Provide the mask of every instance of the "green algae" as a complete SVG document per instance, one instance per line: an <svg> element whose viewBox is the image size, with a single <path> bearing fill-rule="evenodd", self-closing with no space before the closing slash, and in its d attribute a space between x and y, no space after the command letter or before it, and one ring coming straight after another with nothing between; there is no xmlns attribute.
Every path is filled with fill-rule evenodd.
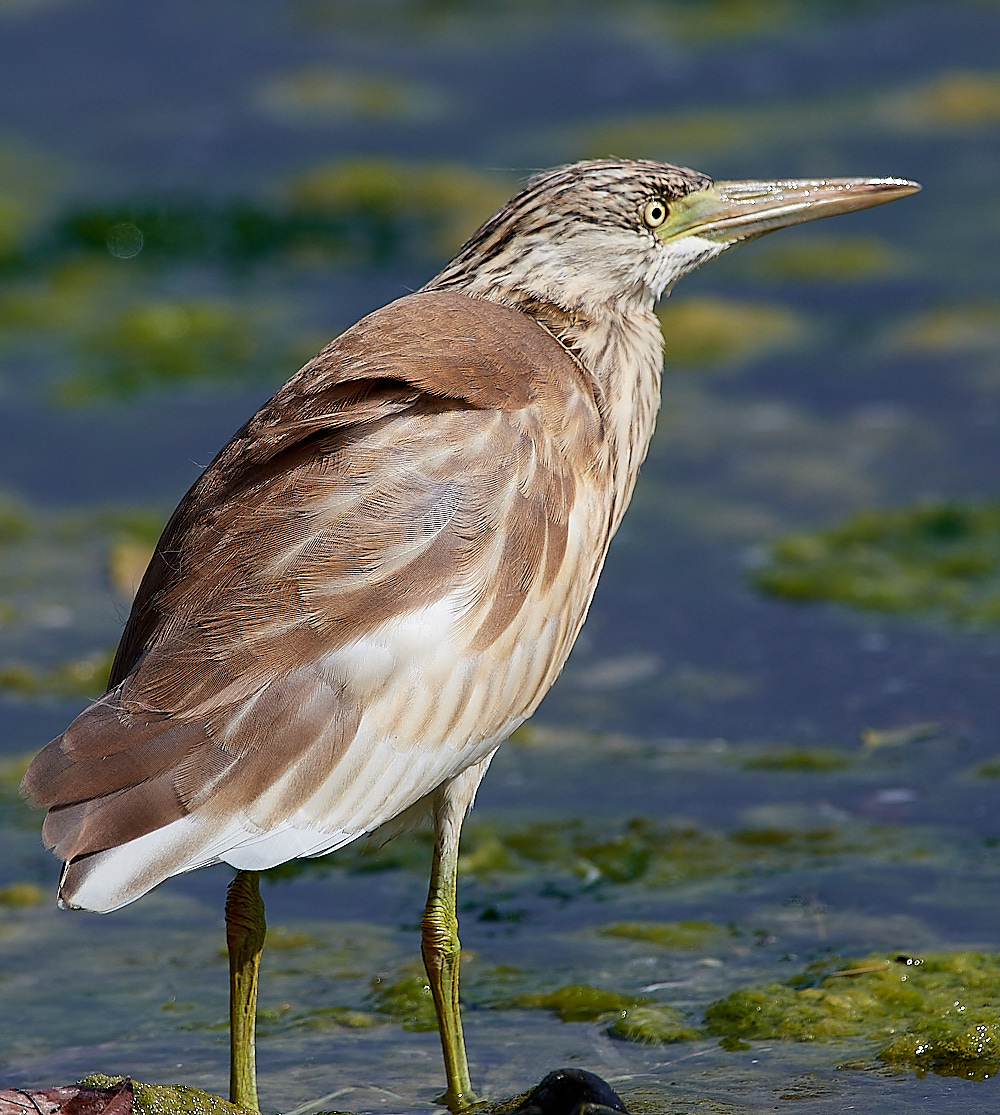
<svg viewBox="0 0 1000 1115"><path fill-rule="evenodd" d="M24 662L10 662L0 663L0 691L7 691L30 697L96 697L105 690L114 654L114 650L100 652L68 660L50 669L43 669Z"/></svg>
<svg viewBox="0 0 1000 1115"><path fill-rule="evenodd" d="M772 544L769 560L752 574L755 585L766 593L798 601L829 600L879 612L933 614L964 625L983 626L1000 623L1000 503L966 505L955 502L920 505L913 508L856 513L840 525L813 532L789 535Z"/></svg>
<svg viewBox="0 0 1000 1115"><path fill-rule="evenodd" d="M301 263L342 266L379 265L403 256L439 258L451 252L510 195L514 184L510 178L459 164L366 157L323 163L292 177L279 197L246 197L222 201L196 196L186 198L152 197L68 208L40 233L26 260L30 270L46 272L63 262L88 256L116 264L108 273L123 278L129 268L208 261L228 269L250 263Z"/></svg>
<svg viewBox="0 0 1000 1115"><path fill-rule="evenodd" d="M290 123L361 121L426 121L442 115L448 105L446 99L434 88L384 73L323 65L312 65L266 79L257 91L255 101L259 109L268 115Z"/></svg>
<svg viewBox="0 0 1000 1115"><path fill-rule="evenodd" d="M261 326L261 311L229 304L217 299L154 300L130 306L84 334L75 345L81 370L60 381L56 394L60 402L72 405L86 404L104 397L123 399L154 387L186 383L250 379L299 366L310 353L286 351L270 342Z"/></svg>
<svg viewBox="0 0 1000 1115"><path fill-rule="evenodd" d="M721 927L711 922L695 920L686 920L675 922L625 922L612 924L601 927L600 932L603 936L651 943L667 949L687 950L698 949L715 942L726 932Z"/></svg>
<svg viewBox="0 0 1000 1115"><path fill-rule="evenodd" d="M860 740L867 751L872 751L879 748L900 746L935 738L941 734L941 724L933 721L923 721L884 729L864 728L859 733Z"/></svg>
<svg viewBox="0 0 1000 1115"><path fill-rule="evenodd" d="M405 1030L421 1032L438 1030L438 1025L431 990L426 975L422 972L404 970L397 973L395 978L377 976L372 980L368 1001L374 1011L400 1022Z"/></svg>
<svg viewBox="0 0 1000 1115"><path fill-rule="evenodd" d="M483 881L526 880L554 888L566 896L599 887L635 884L647 887L668 887L721 876L742 877L828 862L846 854L898 859L928 854L900 831L869 826L809 827L757 826L724 833L686 824L662 824L641 816L625 820L609 818L600 823L574 818L510 827L480 821L469 824L463 838L458 870L463 877ZM277 881L338 868L351 873L402 868L423 875L429 870L431 838L428 833L404 834L380 849L359 842L324 858L292 861L266 872L264 877Z"/></svg>
<svg viewBox="0 0 1000 1115"><path fill-rule="evenodd" d="M0 292L0 342L6 350L22 344L26 339L49 340L52 335L83 331L102 316L102 307L113 305L120 296L125 276L117 271L113 263L101 258L74 258L38 261L37 269L6 284Z"/></svg>
<svg viewBox="0 0 1000 1115"><path fill-rule="evenodd" d="M12 500L0 496L0 545L23 540L31 530L31 520L22 507Z"/></svg>
<svg viewBox="0 0 1000 1115"><path fill-rule="evenodd" d="M6 828L37 833L40 827L41 819L39 814L26 803L20 792L20 783L28 766L34 757L35 751L6 760L0 764L0 819ZM15 890L14 894L22 893L26 896L31 892ZM22 884L14 884L18 889Z"/></svg>
<svg viewBox="0 0 1000 1115"><path fill-rule="evenodd" d="M677 366L698 368L742 363L779 348L786 347L801 338L805 328L800 315L781 305L747 302L705 296L697 298L669 299L657 311L664 337L664 362L667 367Z"/></svg>
<svg viewBox="0 0 1000 1115"><path fill-rule="evenodd" d="M290 930L281 926L268 926L266 932L266 948L270 950L275 949L289 950L303 948L312 948L318 946L320 942L316 936L302 931Z"/></svg>
<svg viewBox="0 0 1000 1115"><path fill-rule="evenodd" d="M132 1080L135 1115L245 1115L246 1109L232 1104L225 1100L202 1090L185 1085L169 1085L147 1084ZM110 1088L120 1083L124 1077L96 1073L86 1076L78 1082L82 1085L97 1088Z"/></svg>
<svg viewBox="0 0 1000 1115"><path fill-rule="evenodd" d="M823 0L809 4L796 0L650 0L624 5L617 0L592 0L583 10L577 0L554 0L543 5L516 0L487 3L483 0L450 3L422 0L396 0L378 5L360 0L300 0L295 10L309 29L335 30L342 35L371 30L372 9L384 13L381 22L386 25L382 33L409 42L417 38L442 43L464 38L480 47L485 42L529 35L536 37L565 28L572 20L596 19L603 33L649 44L665 43L675 50L678 41L696 48L715 43L731 46L763 36L787 36L797 31L839 24L857 5Z"/></svg>
<svg viewBox="0 0 1000 1115"><path fill-rule="evenodd" d="M131 508L96 508L84 511L29 508L8 499L5 504L16 527L2 543L0 570L0 614L6 639L0 659L0 691L31 699L95 697L104 691L114 653L115 624L108 610L108 584L126 600L132 597L166 517L160 512ZM35 633L39 628L72 629L75 644L95 648L84 653L80 650L61 661L50 654L42 662L29 656L39 646ZM61 639L51 646L57 652L63 643Z"/></svg>
<svg viewBox="0 0 1000 1115"><path fill-rule="evenodd" d="M453 163L420 163L371 157L335 161L319 165L291 180L286 192L293 211L303 211L321 218L373 222L388 235L391 230L397 244L423 255L443 256L452 253L473 231L510 197L515 183L509 178Z"/></svg>
<svg viewBox="0 0 1000 1115"><path fill-rule="evenodd" d="M49 900L49 894L34 882L16 882L0 888L0 906L11 908L28 908L43 905Z"/></svg>
<svg viewBox="0 0 1000 1115"><path fill-rule="evenodd" d="M549 991L523 993L492 1004L499 1009L539 1009L551 1011L563 1022L588 1022L605 1020L636 1008L650 1005L653 1001L647 998L595 987L588 984L571 984Z"/></svg>
<svg viewBox="0 0 1000 1115"><path fill-rule="evenodd" d="M127 399L141 391L288 376L329 339L329 324L300 299L284 304L275 290L306 270L379 266L405 258L435 262L445 258L510 195L513 183L506 177L459 164L368 158L326 162L300 173L271 193L223 200L205 197L138 197L68 207L40 227L19 249L19 263L0 292L0 347L37 363L54 399L68 405ZM190 289L193 266L203 292L178 298L177 289Z"/></svg>
<svg viewBox="0 0 1000 1115"><path fill-rule="evenodd" d="M874 280L899 271L902 265L899 256L887 242L873 237L854 236L830 237L812 235L769 244L736 264L736 270L771 280L845 283Z"/></svg>
<svg viewBox="0 0 1000 1115"><path fill-rule="evenodd" d="M564 1023L606 1022L605 1030L611 1037L640 1044L655 1045L695 1040L706 1035L704 1030L691 1024L683 1012L664 1004L658 1004L646 997L597 987L589 984L571 984L547 991L526 992L506 998L496 999L490 1004L493 1009L536 1009L550 1011Z"/></svg>
<svg viewBox="0 0 1000 1115"><path fill-rule="evenodd" d="M645 1045L655 1045L697 1040L705 1036L704 1029L691 1024L683 1012L666 1005L626 1007L617 1019L608 1026L606 1031L611 1037Z"/></svg>
<svg viewBox="0 0 1000 1115"><path fill-rule="evenodd" d="M972 771L977 778L992 779L1000 778L1000 756L979 765Z"/></svg>
<svg viewBox="0 0 1000 1115"><path fill-rule="evenodd" d="M897 128L918 131L943 129L988 127L1000 122L1000 72L961 70L940 75L919 86L900 91L887 98L881 108L885 118Z"/></svg>
<svg viewBox="0 0 1000 1115"><path fill-rule="evenodd" d="M880 954L844 961L833 959L817 962L786 983L740 989L706 1008L704 1019L708 1032L727 1039L773 1039L810 1042L862 1039L872 1044L877 1057L887 1065L911 1069L921 1075L930 1072L982 1080L997 1073L1000 1062L1000 956L957 951L918 957Z"/></svg>
<svg viewBox="0 0 1000 1115"><path fill-rule="evenodd" d="M300 1010L287 1002L276 1007L259 1007L256 1016L257 1032L259 1036L264 1037L296 1030L318 1031L339 1029L366 1030L388 1023L389 1019L383 1016L392 1012L386 1011L376 1013L341 1005L334 1005ZM222 1031L228 1030L228 1022L220 1022L208 1026L192 1024L191 1029ZM392 1016L404 1022L404 1028L423 1029L427 1027L405 1025L408 1016ZM182 1025L179 1029L189 1028Z"/></svg>
<svg viewBox="0 0 1000 1115"><path fill-rule="evenodd" d="M960 305L939 306L896 324L888 334L887 344L891 351L912 355L970 355L993 356L1000 352L1000 304L995 301L975 300Z"/></svg>
<svg viewBox="0 0 1000 1115"><path fill-rule="evenodd" d="M850 766L850 758L843 753L829 748L786 748L766 750L752 756L742 759L741 764L745 770L783 771L795 773L827 773L842 770Z"/></svg>

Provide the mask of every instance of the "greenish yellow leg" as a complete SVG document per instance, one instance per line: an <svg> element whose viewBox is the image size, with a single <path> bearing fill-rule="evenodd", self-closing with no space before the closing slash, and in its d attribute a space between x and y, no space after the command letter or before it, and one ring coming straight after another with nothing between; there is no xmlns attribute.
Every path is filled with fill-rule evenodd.
<svg viewBox="0 0 1000 1115"><path fill-rule="evenodd" d="M264 906L259 891L259 872L239 870L229 886L225 910L227 943L230 973L230 1102L251 1111L259 1111L256 1084L255 1049L255 1029L259 964L266 933Z"/></svg>
<svg viewBox="0 0 1000 1115"><path fill-rule="evenodd" d="M428 899L422 921L422 954L436 1008L444 1057L447 1085L444 1101L452 1112L460 1112L477 1102L470 1080L459 1003L459 966L461 950L456 912L457 872L459 837L468 799L457 801L445 790L439 797L435 807L435 842Z"/></svg>

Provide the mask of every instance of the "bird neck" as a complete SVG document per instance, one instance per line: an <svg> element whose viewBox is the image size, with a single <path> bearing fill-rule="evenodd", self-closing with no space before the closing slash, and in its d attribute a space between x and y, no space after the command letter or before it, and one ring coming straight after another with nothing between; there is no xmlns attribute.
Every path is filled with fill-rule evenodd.
<svg viewBox="0 0 1000 1115"><path fill-rule="evenodd" d="M534 318L547 331L574 357L592 382L605 436L603 450L606 459L594 463L612 472L612 505L609 509L611 533L616 531L630 500L641 464L647 453L659 407L663 341L659 323L652 309L652 298L571 310L533 295L508 289L502 293L484 292L480 295L512 306Z"/></svg>
<svg viewBox="0 0 1000 1115"><path fill-rule="evenodd" d="M658 320L650 308L635 307L625 312L609 313L567 329L559 340L579 358L599 389L596 395L606 431L610 466L614 479L610 512L611 535L616 531L631 499L640 467L647 454L659 408L663 342Z"/></svg>

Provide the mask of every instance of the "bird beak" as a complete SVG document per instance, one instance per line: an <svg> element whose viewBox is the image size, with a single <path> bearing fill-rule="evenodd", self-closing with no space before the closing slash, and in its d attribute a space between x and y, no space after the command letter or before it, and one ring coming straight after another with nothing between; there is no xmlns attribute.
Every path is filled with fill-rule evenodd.
<svg viewBox="0 0 1000 1115"><path fill-rule="evenodd" d="M920 184L907 180L890 178L875 179L843 178L825 180L721 181L670 203L670 215L655 233L661 241L667 242L684 237L695 236L714 243L728 245L757 237L785 226L883 204L919 191Z"/></svg>

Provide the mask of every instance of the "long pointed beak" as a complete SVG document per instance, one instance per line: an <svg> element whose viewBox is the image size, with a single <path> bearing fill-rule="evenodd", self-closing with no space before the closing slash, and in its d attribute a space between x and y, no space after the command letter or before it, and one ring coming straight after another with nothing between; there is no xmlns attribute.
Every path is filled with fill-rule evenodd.
<svg viewBox="0 0 1000 1115"><path fill-rule="evenodd" d="M687 236L696 236L715 243L729 244L754 238L786 226L883 204L919 191L921 186L913 181L891 178L870 179L843 178L822 180L722 181L670 203L670 216L655 233L661 240L668 241Z"/></svg>

